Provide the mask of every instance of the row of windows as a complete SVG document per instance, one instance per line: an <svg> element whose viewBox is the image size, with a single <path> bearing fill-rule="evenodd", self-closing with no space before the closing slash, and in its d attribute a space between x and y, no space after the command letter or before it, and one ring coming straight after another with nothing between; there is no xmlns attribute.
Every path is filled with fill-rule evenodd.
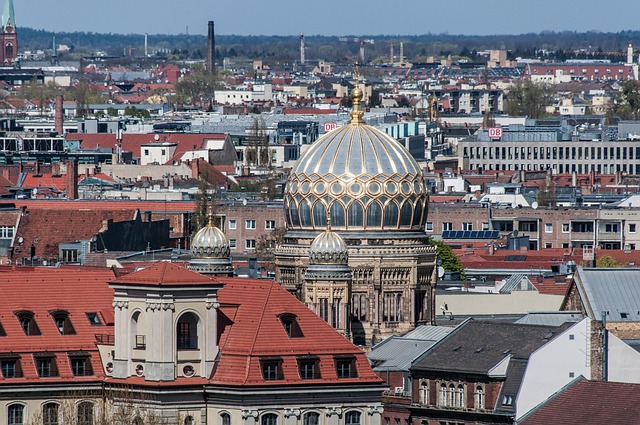
<svg viewBox="0 0 640 425"><path fill-rule="evenodd" d="M584 164L572 162L567 164L559 163L542 163L538 164L506 162L501 164L487 163L469 163L469 169L474 170L481 168L491 170L520 170L535 171L552 169L557 171L558 174L572 173L575 172L579 174L594 172L597 174L605 174L623 172L627 172L636 175L640 174L640 164L628 164L624 163L610 164Z"/></svg>
<svg viewBox="0 0 640 425"><path fill-rule="evenodd" d="M298 371L300 379L321 379L320 366L320 360L316 357L304 357L298 359ZM266 358L261 360L261 364L263 379L267 381L278 380L283 380L284 378L281 358ZM356 360L352 357L334 358L334 363L337 377L341 379L357 377Z"/></svg>
<svg viewBox="0 0 640 425"><path fill-rule="evenodd" d="M55 354L34 354L34 361L39 377L52 377L59 376L59 372ZM0 367L3 377L7 379L12 378L21 378L23 374L20 357L15 355L3 354L0 363ZM88 376L93 375L93 370L91 364L90 358L88 354L69 354L69 363L73 376Z"/></svg>
<svg viewBox="0 0 640 425"><path fill-rule="evenodd" d="M41 332L35 319L35 314L31 311L22 310L14 313L19 322L24 334L28 336L41 335ZM57 310L51 311L49 313L53 320L57 329L61 335L72 335L76 333L74 328L70 320L68 312L63 310ZM102 324L97 313L86 313L86 316L91 325L100 325ZM0 322L0 336L7 336L1 323Z"/></svg>
<svg viewBox="0 0 640 425"><path fill-rule="evenodd" d="M245 229L250 230L257 229L257 225L256 220L245 220ZM272 230L276 228L276 224L275 220L265 220L265 230ZM237 227L237 221L234 219L230 219L228 222L228 230L235 230Z"/></svg>
<svg viewBox="0 0 640 425"><path fill-rule="evenodd" d="M474 394L473 407L466 398L466 392L467 388L466 384L458 383L442 382L439 386L438 398L436 404L441 407L456 408L463 408L472 407L479 410L485 409L485 393L484 386L479 384L474 387ZM421 380L419 388L419 403L425 405L431 405L429 394L429 380Z"/></svg>
<svg viewBox="0 0 640 425"><path fill-rule="evenodd" d="M357 411L350 411L345 413L344 418L344 425L361 425L361 413ZM303 415L303 425L320 425L320 414L317 412L308 412ZM265 413L260 418L260 425L278 425L279 416L274 413ZM220 425L231 425L231 418L230 414L225 412L220 414Z"/></svg>
<svg viewBox="0 0 640 425"><path fill-rule="evenodd" d="M464 156L471 159L534 160L542 159L551 160L617 160L640 159L640 148L628 147L593 147L552 147L548 146L534 147L488 147L464 147Z"/></svg>
<svg viewBox="0 0 640 425"><path fill-rule="evenodd" d="M51 402L42 405L42 425L57 425L62 423L62 413L59 404ZM95 423L94 418L94 404L90 402L82 402L77 405L76 414L76 419L75 423L78 425L92 425ZM26 423L26 409L24 405L20 404L13 404L8 406L7 413L7 421L8 425L24 425Z"/></svg>
<svg viewBox="0 0 640 425"><path fill-rule="evenodd" d="M574 232L578 233L593 232L594 228L593 222L576 222L572 223L562 223L562 233L569 233L570 229ZM537 232L538 228L536 221L520 221L518 224L518 231ZM600 226L600 232L605 233L618 233L620 230L620 223L602 223ZM513 231L513 222L499 221L494 223L494 230L505 231ZM453 230L453 222L442 222L442 231L449 231ZM469 222L463 222L461 226L461 230L473 230L473 223ZM553 233L553 223L544 223L544 229L545 233ZM636 233L637 223L629 223L627 227L628 233ZM427 222L425 227L426 231L433 231L433 222ZM482 222L482 230L488 230L490 223Z"/></svg>

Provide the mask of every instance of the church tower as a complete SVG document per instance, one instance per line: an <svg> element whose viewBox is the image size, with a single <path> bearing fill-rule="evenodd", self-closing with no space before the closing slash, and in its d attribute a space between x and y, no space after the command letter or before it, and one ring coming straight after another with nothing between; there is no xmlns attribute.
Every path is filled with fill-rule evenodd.
<svg viewBox="0 0 640 425"><path fill-rule="evenodd" d="M17 38L13 0L5 0L2 16L2 23L0 35L0 41L1 45L0 54L0 58L1 66L14 66L18 50L18 42Z"/></svg>

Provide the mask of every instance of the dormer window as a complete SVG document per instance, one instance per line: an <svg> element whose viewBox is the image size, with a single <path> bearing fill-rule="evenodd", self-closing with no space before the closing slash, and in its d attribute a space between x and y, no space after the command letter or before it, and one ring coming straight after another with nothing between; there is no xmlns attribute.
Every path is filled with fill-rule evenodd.
<svg viewBox="0 0 640 425"><path fill-rule="evenodd" d="M90 313L86 313L88 319L91 325L102 325L102 323L100 319L98 314L95 312L88 312Z"/></svg>
<svg viewBox="0 0 640 425"><path fill-rule="evenodd" d="M62 310L49 311L53 319L57 328L61 335L71 335L76 333L73 327L69 318L69 312Z"/></svg>
<svg viewBox="0 0 640 425"><path fill-rule="evenodd" d="M5 379L23 377L22 372L20 360L19 356L15 355L0 355L0 366L2 373L2 375Z"/></svg>
<svg viewBox="0 0 640 425"><path fill-rule="evenodd" d="M6 333L1 323L0 324L0 337L2 336L6 336Z"/></svg>
<svg viewBox="0 0 640 425"><path fill-rule="evenodd" d="M321 378L319 366L319 359L315 357L306 357L298 359L299 373L301 379L317 379Z"/></svg>
<svg viewBox="0 0 640 425"><path fill-rule="evenodd" d="M340 357L335 359L337 377L342 379L346 378L350 378L357 377L356 364L354 357Z"/></svg>
<svg viewBox="0 0 640 425"><path fill-rule="evenodd" d="M269 381L276 380L280 380L284 379L282 371L282 358L264 358L260 360L264 380Z"/></svg>
<svg viewBox="0 0 640 425"><path fill-rule="evenodd" d="M14 313L18 319L20 323L22 329L25 335L29 336L38 335L42 335L38 327L34 317L34 313L30 311L19 311Z"/></svg>
<svg viewBox="0 0 640 425"><path fill-rule="evenodd" d="M35 354L34 356L36 367L39 377L53 377L58 376L58 372L56 360L54 355L46 353L48 354Z"/></svg>
<svg viewBox="0 0 640 425"><path fill-rule="evenodd" d="M279 316L281 322L287 334L290 338L298 338L304 336L297 321L297 315L286 313Z"/></svg>
<svg viewBox="0 0 640 425"><path fill-rule="evenodd" d="M74 376L88 376L93 375L93 372L90 360L90 355L83 353L78 353L76 354L70 354L69 356L72 372Z"/></svg>

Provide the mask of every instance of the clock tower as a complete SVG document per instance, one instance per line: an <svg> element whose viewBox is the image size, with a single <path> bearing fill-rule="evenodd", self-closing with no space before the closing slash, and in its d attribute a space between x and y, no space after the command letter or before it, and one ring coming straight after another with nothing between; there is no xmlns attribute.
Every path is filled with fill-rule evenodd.
<svg viewBox="0 0 640 425"><path fill-rule="evenodd" d="M18 43L16 30L13 0L4 0L4 4L2 16L2 25L0 29L0 66L14 66L18 50Z"/></svg>

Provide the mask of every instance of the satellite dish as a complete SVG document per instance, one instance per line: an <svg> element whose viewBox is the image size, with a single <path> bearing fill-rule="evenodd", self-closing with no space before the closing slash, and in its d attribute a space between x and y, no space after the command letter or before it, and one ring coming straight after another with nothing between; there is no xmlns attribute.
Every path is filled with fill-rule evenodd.
<svg viewBox="0 0 640 425"><path fill-rule="evenodd" d="M154 140L158 141L159 139L159 135L157 134L155 135L154 136Z"/></svg>
<svg viewBox="0 0 640 425"><path fill-rule="evenodd" d="M539 206L538 202L534 201L531 206L533 209L537 209Z"/></svg>
<svg viewBox="0 0 640 425"><path fill-rule="evenodd" d="M438 266L437 272L438 274L438 278L442 278L444 276L445 272L445 270L443 266Z"/></svg>

